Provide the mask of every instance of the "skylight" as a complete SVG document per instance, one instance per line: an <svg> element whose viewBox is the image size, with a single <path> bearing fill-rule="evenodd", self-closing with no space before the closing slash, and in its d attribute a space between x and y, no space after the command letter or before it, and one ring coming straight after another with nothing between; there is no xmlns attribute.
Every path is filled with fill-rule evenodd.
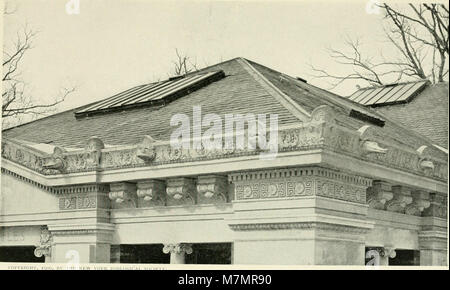
<svg viewBox="0 0 450 290"><path fill-rule="evenodd" d="M137 86L124 91L104 100L103 100L76 112L75 113L76 118L84 117L92 115L117 111L133 108L151 106L157 106L164 105L176 99L186 95L226 76L223 71L212 71L193 75L176 77L160 82Z"/></svg>

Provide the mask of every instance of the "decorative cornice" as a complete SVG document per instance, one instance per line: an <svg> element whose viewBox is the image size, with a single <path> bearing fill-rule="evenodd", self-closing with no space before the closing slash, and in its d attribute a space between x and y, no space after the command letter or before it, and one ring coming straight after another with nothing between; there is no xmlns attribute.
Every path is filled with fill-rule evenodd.
<svg viewBox="0 0 450 290"><path fill-rule="evenodd" d="M347 233L362 234L366 233L370 230L367 228L351 226L344 225L319 222L289 222L287 223L255 223L229 224L230 228L235 231L250 231L273 230L289 230L293 229L308 230L320 230L338 232L343 233Z"/></svg>
<svg viewBox="0 0 450 290"><path fill-rule="evenodd" d="M65 151L62 147L50 155L15 141L2 139L2 157L44 175L52 175L101 170L118 169L155 166L166 164L220 159L261 154L262 150L234 149L213 150L193 149L173 149L168 141L157 141L146 135L139 144L134 145L105 148L103 142L98 137L93 137L88 140L85 149ZM281 128L278 133L278 153L318 149L323 149L404 171L440 180L447 180L447 162L431 148L417 151L408 147L390 143L372 126L360 131L347 129L337 124L333 110L326 106L321 106L312 113L310 121L298 126ZM365 153L373 149L376 150L369 154ZM371 142L376 142L378 147L374 146Z"/></svg>

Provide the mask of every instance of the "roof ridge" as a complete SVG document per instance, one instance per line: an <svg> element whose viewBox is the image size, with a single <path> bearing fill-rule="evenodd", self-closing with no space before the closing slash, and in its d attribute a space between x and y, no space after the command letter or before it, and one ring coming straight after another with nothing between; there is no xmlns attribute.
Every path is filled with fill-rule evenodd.
<svg viewBox="0 0 450 290"><path fill-rule="evenodd" d="M297 118L301 121L307 121L311 117L310 113L306 110L284 93L262 74L245 58L240 57L236 59L243 67L252 78L256 81L277 101L286 109L290 112Z"/></svg>

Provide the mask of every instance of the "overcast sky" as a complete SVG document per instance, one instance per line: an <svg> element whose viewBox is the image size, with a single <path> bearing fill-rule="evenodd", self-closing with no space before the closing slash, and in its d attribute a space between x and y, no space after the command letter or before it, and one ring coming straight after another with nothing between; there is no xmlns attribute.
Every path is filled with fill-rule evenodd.
<svg viewBox="0 0 450 290"><path fill-rule="evenodd" d="M329 46L341 47L345 36L361 37L366 51L376 53L383 47L382 38L381 14L368 13L366 9L367 1L334 1L330 3L314 1L279 2L240 2L186 1L86 0L80 0L80 15L68 15L64 5L70 0L19 0L12 3L17 12L4 18L4 40L6 45L10 44L16 34L25 24L39 32L34 39L34 48L25 56L22 67L23 77L29 84L30 93L44 100L51 100L61 87L76 85L76 90L59 109L68 109L101 99L136 85L166 78L172 69L172 62L176 57L175 48L188 55L201 66L240 56L288 74L305 78L311 83L324 88L329 87L324 81L311 79L310 63L334 72L340 69L329 58L325 48ZM350 84L335 92L342 94L351 94L355 89L355 84Z"/></svg>

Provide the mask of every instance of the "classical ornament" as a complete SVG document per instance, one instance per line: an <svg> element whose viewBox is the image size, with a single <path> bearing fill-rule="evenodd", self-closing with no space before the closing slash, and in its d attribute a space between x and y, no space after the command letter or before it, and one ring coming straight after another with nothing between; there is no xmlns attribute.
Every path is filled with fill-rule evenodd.
<svg viewBox="0 0 450 290"><path fill-rule="evenodd" d="M379 181L374 181L372 185L372 187L367 188L367 202L371 208L383 210L385 206L386 202L390 201L393 197L394 196L392 192L391 187L387 182Z"/></svg>
<svg viewBox="0 0 450 290"><path fill-rule="evenodd" d="M430 203L429 207L425 208L422 214L424 216L429 216L443 218L447 218L447 198L445 195L438 193L430 193L429 196Z"/></svg>
<svg viewBox="0 0 450 290"><path fill-rule="evenodd" d="M365 125L358 129L358 131L360 135L360 143L362 154L362 155L366 155L374 153L382 154L386 154L388 150L385 148L380 147L378 143L372 139L373 138L373 133L371 132L372 128L373 127L369 125Z"/></svg>
<svg viewBox="0 0 450 290"><path fill-rule="evenodd" d="M155 159L156 155L155 147L154 144L155 140L150 136L146 135L140 144L138 144L136 152L136 156L146 162L151 162Z"/></svg>
<svg viewBox="0 0 450 290"><path fill-rule="evenodd" d="M199 201L203 201L203 203L207 203L210 201L219 201L228 202L228 182L226 176L210 175L205 176L198 176L197 187L198 197Z"/></svg>
<svg viewBox="0 0 450 290"><path fill-rule="evenodd" d="M136 206L136 201L137 197L136 192L136 185L131 183L125 182L121 182L123 183L114 183L110 184L110 191L109 196L110 200L114 202L114 204L127 204L131 203L134 206Z"/></svg>
<svg viewBox="0 0 450 290"><path fill-rule="evenodd" d="M160 205L164 205L165 203L166 198L165 193L165 182L160 180L148 180L146 181L141 181L137 183L137 197L144 200L145 201L153 201L156 203Z"/></svg>
<svg viewBox="0 0 450 290"><path fill-rule="evenodd" d="M326 105L322 105L317 107L312 111L311 116L311 122L316 122L321 123L323 122L334 123L337 113L331 106Z"/></svg>
<svg viewBox="0 0 450 290"><path fill-rule="evenodd" d="M430 202L429 197L430 199L429 193L424 191L418 190L414 191L412 191L411 194L413 199L412 203L406 206L405 211L406 214L420 216L423 211L430 206Z"/></svg>
<svg viewBox="0 0 450 290"><path fill-rule="evenodd" d="M175 205L188 203L189 204L195 204L197 199L197 195L195 183L194 179L186 178L176 178L167 180L166 190L168 197L168 205Z"/></svg>
<svg viewBox="0 0 450 290"><path fill-rule="evenodd" d="M102 151L105 147L104 144L101 139L95 136L94 136L90 138L89 139L85 147L84 156L88 167L92 167L96 168L100 166Z"/></svg>
<svg viewBox="0 0 450 290"><path fill-rule="evenodd" d="M433 162L427 154L428 149L427 151L428 146L424 145L417 149L418 155L419 153L419 169L420 169L424 171L430 171L434 170L435 167Z"/></svg>
<svg viewBox="0 0 450 290"><path fill-rule="evenodd" d="M231 174L229 178L234 185L235 198L238 200L274 198L288 198L304 196L320 196L366 204L366 189L371 183L369 179L332 170L318 167L298 168L270 170L250 172L236 173Z"/></svg>
<svg viewBox="0 0 450 290"><path fill-rule="evenodd" d="M386 210L401 213L405 213L405 207L411 203L413 199L411 195L411 193L410 189L404 186L392 186L393 198L394 199L392 199L386 203Z"/></svg>
<svg viewBox="0 0 450 290"><path fill-rule="evenodd" d="M175 244L164 244L163 251L163 253L168 254L190 254L193 252L192 245L193 244L183 243L179 243Z"/></svg>
<svg viewBox="0 0 450 290"><path fill-rule="evenodd" d="M49 157L45 158L42 166L46 169L52 169L57 170L61 172L63 172L66 166L66 163L64 159L63 153L66 153L65 149L62 148L58 146L54 148L54 152Z"/></svg>
<svg viewBox="0 0 450 290"><path fill-rule="evenodd" d="M34 255L37 257L43 257L41 256L50 257L51 255L51 249L53 240L52 235L49 230L47 226L42 226L41 229L40 240L38 245L36 245L36 249L34 251Z"/></svg>

